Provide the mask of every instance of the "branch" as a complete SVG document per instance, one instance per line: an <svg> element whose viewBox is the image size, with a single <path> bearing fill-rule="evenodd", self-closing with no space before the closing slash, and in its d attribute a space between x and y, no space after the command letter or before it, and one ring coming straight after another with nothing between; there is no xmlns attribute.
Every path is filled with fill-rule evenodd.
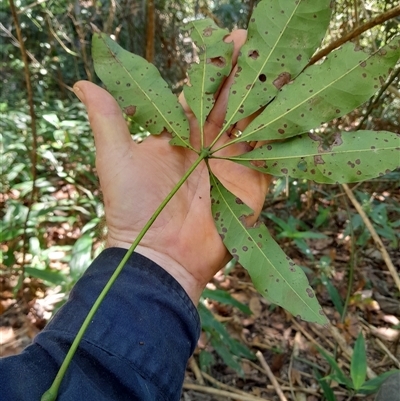
<svg viewBox="0 0 400 401"><path fill-rule="evenodd" d="M275 390L280 400L281 401L287 401L287 399L282 390L277 380L273 374L263 355L260 351L257 351L256 356L264 370L265 370L269 379L274 387Z"/></svg>
<svg viewBox="0 0 400 401"><path fill-rule="evenodd" d="M14 0L10 0L10 8L15 26L20 49L24 67L25 82L26 84L30 116L31 118L32 148L30 154L31 162L32 184L32 188L28 206L28 212L24 224L22 240L23 240L22 251L23 252L21 266L21 274L24 274L24 268L26 252L27 234L26 232L32 205L34 202L36 196L37 162L37 141L36 116L34 106L32 85L27 52L25 48L23 38L15 5Z"/></svg>
<svg viewBox="0 0 400 401"><path fill-rule="evenodd" d="M364 24L360 26L349 32L345 35L331 43L326 47L322 49L313 56L310 60L307 66L309 66L315 63L335 49L366 31L376 26L385 22L390 19L400 16L400 5L399 5L387 11L368 21Z"/></svg>
<svg viewBox="0 0 400 401"><path fill-rule="evenodd" d="M347 184L341 184L344 190L368 229L372 236L378 249L379 249L391 275L397 287L400 292L400 278L398 273L382 241L373 226L370 220L364 211L362 207L355 197L353 193Z"/></svg>

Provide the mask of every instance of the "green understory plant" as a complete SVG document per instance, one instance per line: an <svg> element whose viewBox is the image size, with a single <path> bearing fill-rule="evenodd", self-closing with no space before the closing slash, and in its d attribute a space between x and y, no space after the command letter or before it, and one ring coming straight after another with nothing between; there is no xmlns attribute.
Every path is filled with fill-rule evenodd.
<svg viewBox="0 0 400 401"><path fill-rule="evenodd" d="M396 37L376 52L370 55L349 43L330 53L323 63L308 65L309 61L325 35L331 17L331 0L310 0L286 1L263 0L256 6L249 22L247 40L241 49L237 64L238 68L230 92L224 125L210 146L204 146L204 128L207 117L213 107L217 91L231 71L233 44L224 42L229 31L220 28L210 19L192 21L187 25L186 33L190 34L198 52L199 61L191 66L188 72L190 84L184 87L185 98L198 121L202 139L200 149L194 148L190 141L189 123L181 106L156 68L140 57L124 50L107 35L97 32L93 35L92 52L96 73L119 103L126 115L145 130L154 135L167 131L171 134L170 146L182 146L198 154L197 159L150 218L115 271L89 313L69 351L52 386L43 396L42 400L54 400L63 376L88 324L128 259L161 211L199 164L205 161L209 169L212 212L218 232L231 255L248 271L257 290L272 303L281 306L297 317L324 325L327 320L304 273L282 250L272 237L264 224L246 225L246 217L254 212L238 198L227 190L210 169L208 161L213 158L219 158L216 153L224 147L243 141L268 141L264 145L245 154L225 159L274 176L313 180L319 183L353 183L379 176L399 167L399 135L385 131L336 132L332 139L324 138L320 125L346 114L369 99L386 80L400 56L400 37ZM228 144L218 147L217 140L241 120L257 112L258 116Z"/></svg>
<svg viewBox="0 0 400 401"><path fill-rule="evenodd" d="M397 372L396 370L386 372L370 380L366 380L367 376L367 358L364 338L361 332L360 332L354 346L350 364L350 376L342 370L334 358L321 348L318 348L320 353L326 360L331 368L331 372L329 375L322 378L319 372L315 369L314 371L323 391L325 397L327 401L336 401L336 397L332 389L328 384L327 381L333 380L351 391L352 395L359 394L372 394L378 391L379 388L386 379L391 375Z"/></svg>

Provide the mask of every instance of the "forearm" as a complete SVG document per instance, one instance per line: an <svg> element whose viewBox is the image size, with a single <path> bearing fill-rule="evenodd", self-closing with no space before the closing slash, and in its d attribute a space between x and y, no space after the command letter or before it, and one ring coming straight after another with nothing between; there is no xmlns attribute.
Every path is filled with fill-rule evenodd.
<svg viewBox="0 0 400 401"><path fill-rule="evenodd" d="M184 290L166 271L144 257L136 254L131 257L93 319L75 356L60 389L59 400L116 400L120 399L159 400L179 400L186 364L196 344L200 327L196 309ZM68 301L43 331L35 339L34 343L18 356L0 360L0 384L3 394L10 394L9 399L28 400L38 400L51 383L73 339L88 311L127 250L111 248L101 254L75 286Z"/></svg>

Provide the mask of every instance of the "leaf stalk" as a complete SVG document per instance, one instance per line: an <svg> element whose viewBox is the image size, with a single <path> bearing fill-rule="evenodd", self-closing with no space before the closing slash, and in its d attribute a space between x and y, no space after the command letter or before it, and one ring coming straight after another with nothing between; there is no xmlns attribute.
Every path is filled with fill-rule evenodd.
<svg viewBox="0 0 400 401"><path fill-rule="evenodd" d="M156 210L140 232L117 267L113 274L94 303L78 332L51 386L41 397L41 401L55 401L58 395L59 388L65 374L76 351L88 327L99 307L130 257L135 249L161 212L180 188L200 163L204 160L208 153L203 150L199 156L193 164L182 177Z"/></svg>

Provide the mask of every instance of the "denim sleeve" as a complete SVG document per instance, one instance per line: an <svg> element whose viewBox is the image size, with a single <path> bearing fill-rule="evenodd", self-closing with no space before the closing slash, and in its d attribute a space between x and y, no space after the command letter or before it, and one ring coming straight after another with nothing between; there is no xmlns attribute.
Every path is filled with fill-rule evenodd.
<svg viewBox="0 0 400 401"><path fill-rule="evenodd" d="M161 400L179 400L187 362L196 345L200 330L198 313L191 300L177 281L158 265L141 255L133 253L94 317L69 367L61 386L57 400L62 401ZM72 290L68 300L46 327L20 355L0 359L0 401L38 401L51 384L66 353L90 308L126 252L119 248L110 248L103 251L88 269Z"/></svg>

